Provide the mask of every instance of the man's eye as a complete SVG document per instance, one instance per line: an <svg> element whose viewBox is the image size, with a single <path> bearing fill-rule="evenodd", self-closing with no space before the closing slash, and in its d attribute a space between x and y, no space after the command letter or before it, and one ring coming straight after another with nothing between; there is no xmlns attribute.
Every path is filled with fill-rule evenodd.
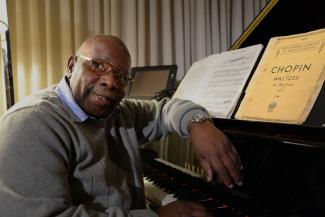
<svg viewBox="0 0 325 217"><path fill-rule="evenodd" d="M122 73L118 70L117 69L113 69L114 76L119 79L123 78L123 73Z"/></svg>
<svg viewBox="0 0 325 217"><path fill-rule="evenodd" d="M101 62L91 61L90 65L92 70L99 71L97 72L101 72L105 71L105 69L104 64L100 63Z"/></svg>

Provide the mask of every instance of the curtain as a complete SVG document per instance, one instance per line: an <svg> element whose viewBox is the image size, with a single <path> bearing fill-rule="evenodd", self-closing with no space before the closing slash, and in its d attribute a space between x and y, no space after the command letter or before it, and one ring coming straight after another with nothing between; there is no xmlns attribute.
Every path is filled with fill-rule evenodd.
<svg viewBox="0 0 325 217"><path fill-rule="evenodd" d="M3 49L2 44L4 41L4 36L1 32L0 34L0 68L0 88L2 91L0 97L0 114L4 112L6 109L5 97L6 97L5 93L5 89L4 80L5 82L4 75L4 58L3 52L4 54L4 47Z"/></svg>
<svg viewBox="0 0 325 217"><path fill-rule="evenodd" d="M219 53L228 49L265 5L268 0L9 0L8 5L9 29L11 38L14 91L16 101L29 94L58 82L64 73L69 56L74 54L83 41L90 35L99 33L110 34L120 37L128 47L132 58L132 66L148 66L178 64L177 81L181 80L192 63L209 55ZM195 163L191 145L188 140L180 139L177 135L173 135L159 143L164 146L157 146L153 143L149 144L159 153L161 157L183 166L185 161L186 166L192 168Z"/></svg>
<svg viewBox="0 0 325 217"><path fill-rule="evenodd" d="M12 48L12 61L15 99L16 101L33 92L58 82L64 73L69 56L74 54L82 42L90 35L100 33L116 35L124 41L130 50L132 61L132 66L178 64L177 80L181 80L193 62L212 54L227 50L238 37L266 3L268 0L9 0L8 5L9 26Z"/></svg>
<svg viewBox="0 0 325 217"><path fill-rule="evenodd" d="M5 0L0 0L0 88L1 92L0 97L0 115L6 110L7 106L6 98L6 94L5 75L8 69L7 48L7 41L6 32L8 28L8 27L7 5Z"/></svg>

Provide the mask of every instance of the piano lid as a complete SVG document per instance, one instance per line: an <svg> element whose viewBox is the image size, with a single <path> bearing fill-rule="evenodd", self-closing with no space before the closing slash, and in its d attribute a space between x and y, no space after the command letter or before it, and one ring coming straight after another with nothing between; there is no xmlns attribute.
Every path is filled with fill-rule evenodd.
<svg viewBox="0 0 325 217"><path fill-rule="evenodd" d="M243 33L235 42L230 49L236 49L260 43L262 43L265 47L271 37L289 35L301 33L319 29L321 28L325 28L325 15L324 11L325 5L325 0L305 0L301 1L291 0L270 0Z"/></svg>

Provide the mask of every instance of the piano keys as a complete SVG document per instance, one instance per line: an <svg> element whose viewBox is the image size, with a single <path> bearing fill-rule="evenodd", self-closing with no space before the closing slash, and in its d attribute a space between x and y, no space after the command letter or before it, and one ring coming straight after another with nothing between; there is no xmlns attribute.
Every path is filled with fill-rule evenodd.
<svg viewBox="0 0 325 217"><path fill-rule="evenodd" d="M214 183L207 183L202 176L199 175L180 167L172 164L161 159L147 159L144 168L145 179L146 197L149 201L151 208L155 209L160 206L165 205L176 200L185 200L199 203L207 207L216 216L241 217L248 217L248 213L257 213L257 201L249 195L235 190L230 190ZM248 203L250 208L255 210L248 210ZM245 205L244 209L241 208Z"/></svg>

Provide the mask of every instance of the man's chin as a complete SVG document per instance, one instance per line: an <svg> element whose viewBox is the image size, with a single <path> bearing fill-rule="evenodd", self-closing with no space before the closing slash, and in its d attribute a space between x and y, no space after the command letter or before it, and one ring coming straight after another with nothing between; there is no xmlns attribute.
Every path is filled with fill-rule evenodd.
<svg viewBox="0 0 325 217"><path fill-rule="evenodd" d="M103 119L109 116L115 111L116 107L117 106L110 106L110 107L104 110L91 112L90 116L92 116L98 119Z"/></svg>
<svg viewBox="0 0 325 217"><path fill-rule="evenodd" d="M105 118L110 115L114 112L117 106L120 101L112 100L109 102L105 103L95 97L89 99L92 99L87 101L86 102L83 107L84 109L85 107L85 111L89 116L101 119Z"/></svg>

